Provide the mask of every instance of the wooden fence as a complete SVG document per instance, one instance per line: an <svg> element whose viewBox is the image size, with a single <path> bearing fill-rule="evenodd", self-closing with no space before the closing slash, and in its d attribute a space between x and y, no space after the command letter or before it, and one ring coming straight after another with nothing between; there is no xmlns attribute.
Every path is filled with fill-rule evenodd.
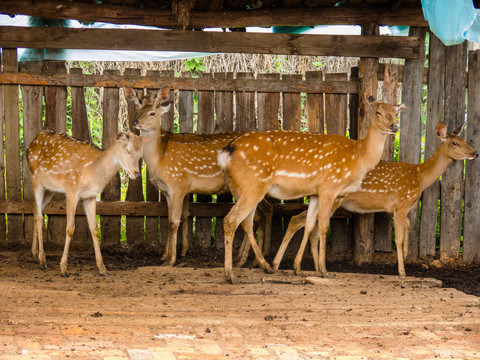
<svg viewBox="0 0 480 360"><path fill-rule="evenodd" d="M67 122L67 86L71 87L72 105L68 115L72 117L72 132L75 137L89 140L90 136L83 86L103 86L103 128L102 147L108 147L118 130L119 104L122 84L137 87L158 88L167 85L175 90L180 132L193 132L195 123L197 133L274 129L281 126L285 129L332 133L345 135L348 130L353 139L357 133L358 73L353 68L351 78L346 74L324 74L320 71L297 75L259 74L256 78L250 73L225 73L203 74L197 79L184 74L177 78L170 72L152 72L142 77L138 69L127 69L123 75L115 71L107 71L101 75L83 75L80 69L72 69L68 75L62 62L24 64L19 74L15 49L3 49L0 82L3 86L0 107L5 126L4 143L5 159L0 159L1 173L6 179L6 189L0 181L0 212L7 214L6 221L0 221L0 246L5 247L29 244L32 238L33 221L32 212L33 198L27 165L20 155L41 128L65 131ZM438 182L425 193L422 203L421 221L413 221L409 256L415 258L435 255L436 247L435 235L438 201L441 197L441 215L440 250L443 257L459 256L462 231L462 205L464 200L463 259L468 262L480 261L480 229L476 220L480 214L478 194L480 162L468 161L464 181L463 162L456 162L442 178L442 186ZM145 247L161 250L166 239L166 202L162 200L157 189L148 180L145 197L141 180L129 180L126 201L120 201L120 178L116 175L103 193L97 207L101 225L102 247L120 247L121 215L126 215L126 237L129 248ZM428 79L425 156L429 157L438 145L433 129L443 112L450 131L464 119L465 108L467 51L464 45L446 48L433 37L430 43L430 75ZM212 230L217 247L223 247L223 232L222 219L231 207L231 197L221 194L213 204L211 196L199 196L191 206L191 218L195 215L195 244L206 248L212 245ZM405 77L403 93L410 91L407 85L409 77L421 85L425 82L423 64L416 67L410 65L414 60L406 60L404 68L392 65L378 67L378 78L383 84L382 96L387 101L395 101L398 83ZM480 84L480 69L479 52L470 52L468 77L469 82L467 142L480 150L479 98L476 89ZM65 234L65 205L61 196L56 196L45 210L48 215L47 244L63 245ZM402 117L400 159L413 148L420 149L421 135L421 109L415 106L406 118ZM340 211L331 223L332 251L344 254L353 247L350 215ZM283 233L281 216L286 219L306 207L302 202L274 202L273 248L280 242ZM390 219L379 214L375 232L377 250L392 251ZM83 216L77 216L73 245L90 247L91 242L87 224ZM166 130L173 130L174 110L166 114L163 124ZM129 124L134 117L135 110L130 103L128 110ZM393 142L390 138L386 158L391 158ZM414 102L421 104L421 94L413 93ZM23 127L20 121L20 104L23 104ZM198 109L194 110L194 96L198 96ZM79 206L77 214L84 214ZM19 88L22 99L19 103Z"/></svg>

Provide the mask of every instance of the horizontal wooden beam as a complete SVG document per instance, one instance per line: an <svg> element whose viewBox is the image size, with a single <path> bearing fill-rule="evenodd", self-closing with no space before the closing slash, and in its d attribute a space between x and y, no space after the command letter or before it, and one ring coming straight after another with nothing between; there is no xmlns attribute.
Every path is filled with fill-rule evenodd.
<svg viewBox="0 0 480 360"><path fill-rule="evenodd" d="M171 77L151 77L143 76L133 77L109 74L108 75L66 74L47 75L43 74L0 72L0 84L10 84L52 86L76 86L99 87L117 87L128 86L136 88L147 88L156 89L164 87L181 90L243 91L272 92L291 92L352 94L358 92L358 81L319 81L315 79L299 80L284 79L280 80L260 79L262 80L240 78L230 79Z"/></svg>
<svg viewBox="0 0 480 360"><path fill-rule="evenodd" d="M397 58L418 58L420 47L419 37L387 36L331 35L277 34L234 32L174 31L127 29L101 29L55 28L0 27L0 47L15 48L91 49L118 50L184 51L220 53L243 53L297 55Z"/></svg>
<svg viewBox="0 0 480 360"><path fill-rule="evenodd" d="M187 28L199 29L216 27L225 28L237 28L253 26L265 27L278 26L351 25L359 25L372 22L382 25L399 25L423 27L429 26L424 18L421 7L411 8L412 7L398 8L393 11L386 7L361 7L289 8L282 8L236 11L191 11ZM36 1L26 0L1 0L0 5L0 12L11 15L18 14L64 19L74 19L82 21L98 21L119 24L132 24L154 26L162 28L177 28L184 25L177 21L171 11L148 8L144 9L128 6L114 6L67 1L49 0Z"/></svg>
<svg viewBox="0 0 480 360"><path fill-rule="evenodd" d="M97 214L105 216L117 216L121 215L134 216L168 216L167 204L164 202L159 202L147 201L143 202L125 201L97 201ZM209 217L226 216L234 203L199 203L191 202L189 208L190 216L205 217ZM22 201L0 200L0 212L10 214L33 214L34 206L34 202L30 201ZM293 216L307 209L307 205L299 203L288 203L284 204L278 203L272 204L275 216ZM44 214L55 215L66 215L66 205L65 201L57 201L53 200L48 203L44 210ZM334 215L336 217L351 217L350 213L340 208ZM76 215L81 215L85 214L83 206L80 204L76 210Z"/></svg>

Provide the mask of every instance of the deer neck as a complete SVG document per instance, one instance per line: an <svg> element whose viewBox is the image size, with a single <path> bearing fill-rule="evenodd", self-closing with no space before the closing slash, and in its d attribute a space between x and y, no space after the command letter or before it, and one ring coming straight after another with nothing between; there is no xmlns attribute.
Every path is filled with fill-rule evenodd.
<svg viewBox="0 0 480 360"><path fill-rule="evenodd" d="M432 156L426 161L422 164L419 165L419 172L421 188L421 191L425 190L428 187L434 182L444 173L447 168L454 160L448 156L443 149L443 144L440 145Z"/></svg>
<svg viewBox="0 0 480 360"><path fill-rule="evenodd" d="M105 151L100 151L98 156L91 166L95 177L95 182L99 188L98 192L102 190L108 183L114 174L118 172L121 166L119 162L116 160L117 144L113 142Z"/></svg>
<svg viewBox="0 0 480 360"><path fill-rule="evenodd" d="M366 137L362 140L358 140L358 163L365 169L365 173L373 169L380 160L383 153L383 151L387 134L386 132L375 128L371 125L369 129Z"/></svg>

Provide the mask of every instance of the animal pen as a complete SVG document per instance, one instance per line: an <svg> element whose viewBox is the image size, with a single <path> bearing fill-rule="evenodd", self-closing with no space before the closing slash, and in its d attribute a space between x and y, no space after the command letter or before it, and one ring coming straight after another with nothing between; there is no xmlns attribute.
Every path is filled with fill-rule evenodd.
<svg viewBox="0 0 480 360"><path fill-rule="evenodd" d="M0 28L0 45L2 49L1 95L3 149L5 156L0 158L1 174L6 180L0 183L0 210L5 216L0 223L0 247L11 248L30 245L33 234L33 197L24 150L42 128L67 132L67 117L71 117L71 130L74 137L91 140L84 95L84 87L103 87L103 125L102 148L108 147L117 132L121 87L125 85L137 88L157 89L165 86L175 90L175 106L178 111L178 131L205 134L217 132L282 129L346 135L352 138L364 138L368 125L367 96L380 94L379 100L394 104L403 102L409 109L401 115L399 160L418 164L421 159L422 132L425 132L424 157L429 159L438 145L435 130L436 123L442 119L451 131L467 119L465 138L472 147L480 150L480 51L468 51L468 44L446 47L431 33L426 56L425 47L426 27L412 27L408 38L375 36L376 27L363 26L365 36L354 39L344 36L341 46L334 46L335 36L324 36L316 46L315 36L279 34L264 35L235 33L215 35L207 33L175 31L150 37L151 30L89 30L42 28ZM202 74L197 78L170 72L151 72L141 76L139 69L126 69L122 75L117 71L106 71L100 75L82 74L82 69L72 69L67 74L64 62L52 61L17 63L17 48L86 48L110 49L117 48L138 50L140 46L129 44L129 36L145 41L140 45L151 50L203 50L232 52L291 53L314 55L361 56L359 66L348 73L329 74L318 71L295 75L236 73ZM439 257L444 259L461 257L465 263L480 262L480 202L478 188L480 184L480 165L478 161L454 162L439 180L424 192L421 203L411 214L412 225L409 247L409 259ZM141 179L129 180L126 201L121 201L120 177L116 176L97 201L97 212L100 216L102 247L120 249L121 216L126 214L126 242L130 250L144 248L162 251L168 226L166 202L161 200L158 190L147 180L145 194ZM355 215L340 210L331 220L331 253L343 254L354 250L356 263L371 262L375 251L392 252L391 218L383 214ZM232 196L222 195L215 198L198 195L190 206L190 219L195 216L195 244L200 247L223 246L222 220L232 205ZM65 202L57 195L44 211L48 215L47 242L50 246L62 246L65 238ZM289 217L305 209L307 205L301 202L272 202L274 215L272 241L274 249L280 242ZM73 247L90 247L90 234L80 206L77 211ZM172 108L163 120L163 129L173 131L174 112ZM379 63L379 58L405 58L404 65ZM391 138L383 159L393 160L393 138ZM129 103L128 114L130 127L136 109ZM71 109L67 112L67 87L71 87ZM198 96L198 109L194 109L194 96ZM436 241L438 218L440 241ZM302 114L306 114L306 124L302 124ZM427 99L422 99L426 87ZM396 97L400 86L401 98ZM428 69L424 66L427 55ZM288 39L288 45L280 45Z"/></svg>

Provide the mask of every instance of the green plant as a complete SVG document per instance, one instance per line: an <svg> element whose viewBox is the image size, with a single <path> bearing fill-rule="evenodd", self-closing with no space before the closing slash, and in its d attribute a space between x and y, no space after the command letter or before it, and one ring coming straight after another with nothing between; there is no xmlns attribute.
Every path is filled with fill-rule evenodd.
<svg viewBox="0 0 480 360"><path fill-rule="evenodd" d="M203 58L199 57L195 58L192 58L185 60L184 64L184 68L186 72L191 72L195 74L197 74L200 72L205 72L206 70L205 66L203 64Z"/></svg>

